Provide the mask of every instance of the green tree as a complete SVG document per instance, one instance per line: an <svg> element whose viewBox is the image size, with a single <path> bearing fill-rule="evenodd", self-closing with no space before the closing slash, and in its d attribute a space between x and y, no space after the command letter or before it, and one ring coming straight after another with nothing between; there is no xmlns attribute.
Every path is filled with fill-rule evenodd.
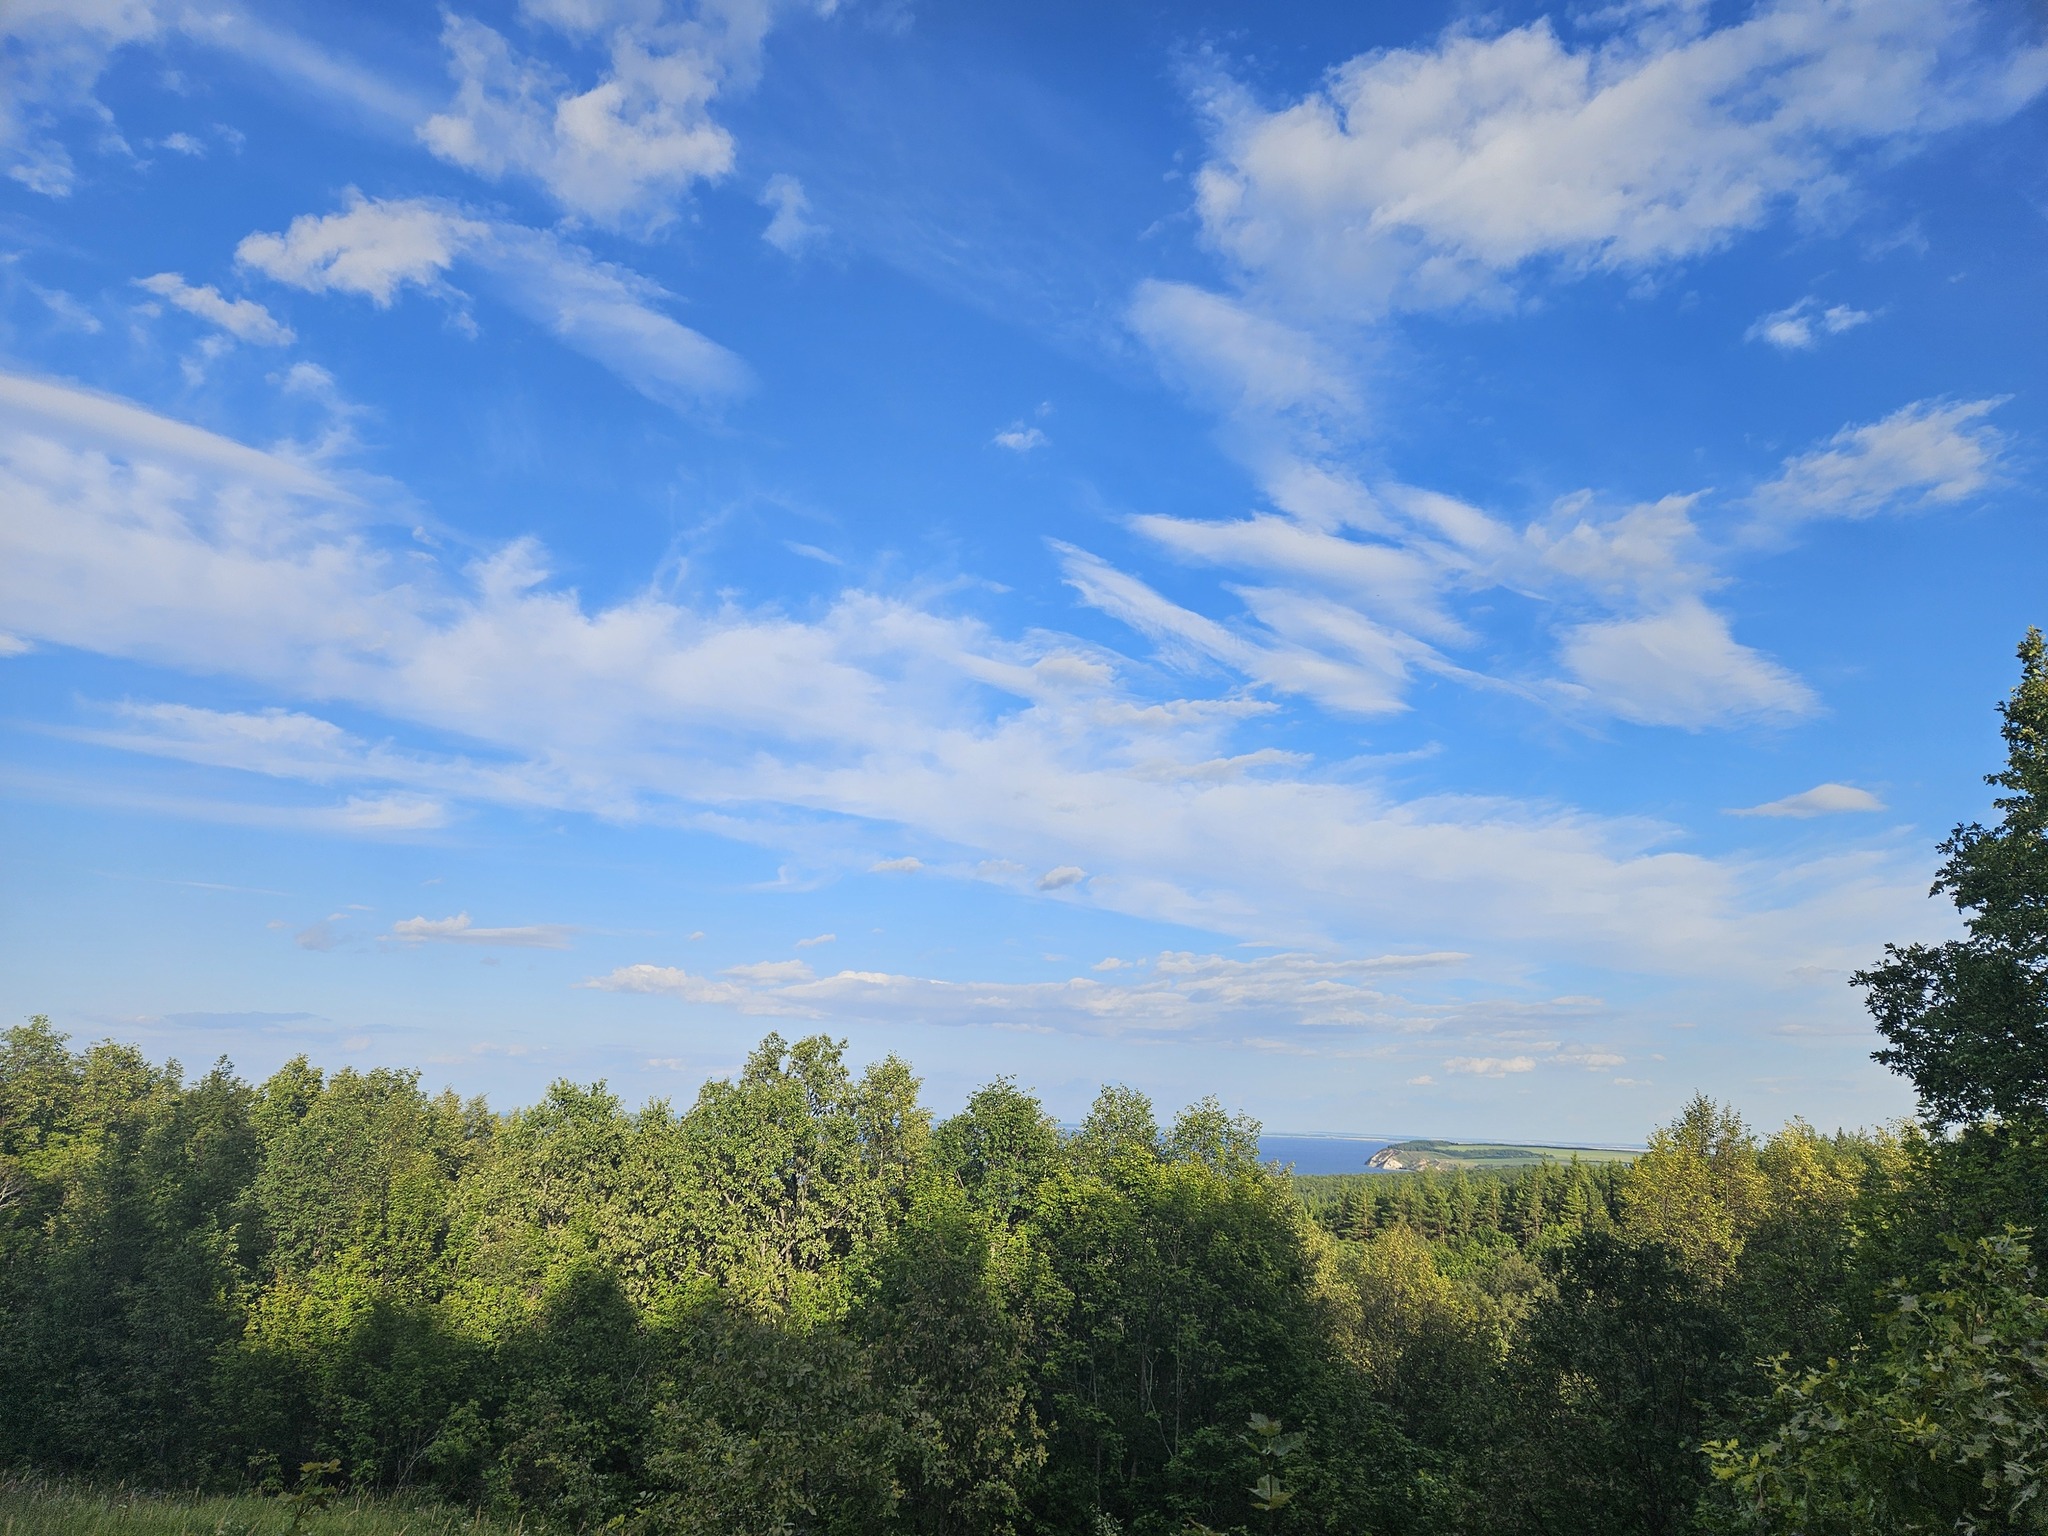
<svg viewBox="0 0 2048 1536"><path fill-rule="evenodd" d="M897 1472L904 1485L903 1529L939 1536L994 1536L1014 1530L1032 1479L1045 1460L1044 1440L1033 1405L1030 1349L1045 1282L1043 1262L1026 1237L975 1205L956 1184L933 1178L920 1193L903 1226L877 1256L854 1325L907 1433Z"/></svg>
<svg viewBox="0 0 2048 1536"><path fill-rule="evenodd" d="M2010 1232L1958 1248L1930 1293L1897 1288L1879 1340L1819 1369L1799 1372L1782 1360L1773 1369L1773 1394L1746 1446L1735 1438L1708 1444L1713 1473L1723 1486L1722 1522L1727 1529L1765 1536L1862 1536L1868 1534L2048 1532L2048 1301L2042 1297L2022 1233Z"/></svg>
<svg viewBox="0 0 2048 1536"><path fill-rule="evenodd" d="M1622 1224L1634 1236L1661 1244L1680 1255L1688 1268L1708 1283L1720 1283L1732 1271L1751 1230L1764 1214L1768 1184L1758 1164L1757 1144L1738 1114L1698 1094L1671 1125L1654 1132L1647 1152L1634 1163L1621 1190Z"/></svg>
<svg viewBox="0 0 2048 1536"><path fill-rule="evenodd" d="M933 1133L932 1154L936 1166L952 1174L976 1204L1010 1222L1027 1210L1033 1192L1056 1165L1061 1143L1057 1126L1036 1098L1019 1090L1009 1078L1000 1078L973 1093L962 1112L940 1124Z"/></svg>
<svg viewBox="0 0 2048 1536"><path fill-rule="evenodd" d="M1688 1530L1707 1476L1699 1451L1710 1405L1727 1393L1738 1367L1731 1325L1682 1256L1656 1242L1631 1242L1612 1233L1588 1232L1559 1254L1555 1298L1535 1311L1509 1365L1511 1422L1503 1433L1504 1451L1493 1471L1496 1514L1511 1531L1576 1536L1673 1536Z"/></svg>
<svg viewBox="0 0 2048 1536"><path fill-rule="evenodd" d="M2018 649L2022 677L2000 710L2008 762L1986 781L2005 792L1992 801L2000 816L1997 825L1961 824L1939 848L1944 857L1932 894L1946 893L1965 917L1967 936L1938 945L1887 945L1884 962L1853 977L1887 1044L1874 1058L1912 1079L1928 1121L1940 1127L1994 1115L2008 1121L2037 1116L2048 1106L2048 645L2038 629L2030 629Z"/></svg>

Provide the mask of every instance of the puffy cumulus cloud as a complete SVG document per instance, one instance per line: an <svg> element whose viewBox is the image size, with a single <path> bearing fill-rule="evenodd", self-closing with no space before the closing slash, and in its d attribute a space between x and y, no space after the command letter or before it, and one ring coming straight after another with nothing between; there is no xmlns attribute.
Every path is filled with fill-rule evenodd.
<svg viewBox="0 0 2048 1536"><path fill-rule="evenodd" d="M1869 322L1873 317L1870 313L1845 305L1822 307L1817 300L1807 297L1786 308L1767 314L1754 323L1746 334L1746 339L1763 341L1783 351L1811 350L1822 337L1839 335Z"/></svg>
<svg viewBox="0 0 2048 1536"><path fill-rule="evenodd" d="M290 344L296 337L290 328L277 320L264 306L250 299L228 300L212 285L192 286L180 274L168 272L137 280L138 286L167 300L171 304L206 321L235 338L255 345L278 346Z"/></svg>
<svg viewBox="0 0 2048 1536"><path fill-rule="evenodd" d="M340 292L367 296L380 307L388 307L404 286L435 287L460 255L492 238L492 225L460 214L452 205L430 200L372 200L352 190L341 213L297 216L283 233L255 232L242 239L237 248L236 261L285 284L313 292Z"/></svg>
<svg viewBox="0 0 2048 1536"><path fill-rule="evenodd" d="M1049 437L1039 428L1020 421L996 433L992 440L994 444L1022 455L1049 444Z"/></svg>
<svg viewBox="0 0 2048 1536"><path fill-rule="evenodd" d="M1959 402L1923 401L1908 405L1877 422L1843 428L1825 445L1785 461L1780 474L1755 490L1750 501L1764 521L1781 524L1827 517L1855 519L1964 501L1995 483L2005 436L1983 419L2003 402L2001 398Z"/></svg>
<svg viewBox="0 0 2048 1536"><path fill-rule="evenodd" d="M473 924L468 912L464 912L451 917L432 919L421 916L399 920L392 925L390 937L408 944L439 943L491 947L568 949L573 930L565 926L552 924L497 927L479 927Z"/></svg>
<svg viewBox="0 0 2048 1536"><path fill-rule="evenodd" d="M405 286L445 291L447 274L460 260L470 263L501 301L657 402L681 411L745 390L751 377L739 357L663 312L673 298L658 285L553 233L471 216L451 204L425 199L382 201L351 194L342 212L299 216L281 233L255 232L239 243L236 260L285 284L315 292L354 293L387 307Z"/></svg>
<svg viewBox="0 0 2048 1536"><path fill-rule="evenodd" d="M1505 297L1522 268L1546 259L1579 268L1640 269L1710 251L1790 205L1814 206L1842 188L1844 159L1863 149L1920 139L1962 122L2001 119L2048 86L2048 53L2032 41L1998 36L1984 10L1962 0L1779 0L1715 29L1701 7L1673 26L1673 13L1620 8L1621 31L1578 48L1562 42L1548 19L1491 35L1460 24L1429 47L1374 51L1340 65L1304 99L1269 111L1233 82L1211 81L1205 89L1214 153L1197 178L1198 209L1209 238L1259 290L1288 307L1357 315Z"/></svg>
<svg viewBox="0 0 2048 1536"><path fill-rule="evenodd" d="M1733 638L1726 619L1696 599L1684 599L1661 612L1643 617L1584 625L1567 635L1561 652L1568 671L1602 707L1634 723L1699 728L1723 723L1732 718L1793 718L1811 713L1818 705L1810 690L1789 672Z"/></svg>
<svg viewBox="0 0 2048 1536"><path fill-rule="evenodd" d="M1234 692L1186 698L1139 685L1115 657L1057 633L1007 641L976 621L871 592L848 591L803 619L721 603L700 608L652 588L597 606L550 579L542 550L522 540L455 567L395 538L333 482L301 465L97 395L0 375L0 629L25 640L238 680L281 699L275 710L239 713L139 704L115 715L110 742L349 789L365 822L444 813L449 804L537 805L702 828L789 849L854 840L843 867L860 870L910 834L943 876L992 879L1028 895L1039 871L1087 869L1066 899L1253 940L1435 950L1467 934L1495 956L1597 963L1774 990L1800 965L1854 966L1877 932L1905 931L1920 920L1922 873L1873 852L1835 861L1720 859L1669 850L1667 827L1506 800L1402 797L1355 768L1340 773L1244 739L1267 708ZM370 741L307 712L315 697L465 746L459 754Z"/></svg>
<svg viewBox="0 0 2048 1536"><path fill-rule="evenodd" d="M528 17L603 48L607 64L594 82L575 81L551 65L518 52L503 35L478 21L450 12L442 37L456 89L454 101L419 127L419 138L435 155L493 180L516 174L535 180L566 210L609 225L652 228L673 220L679 199L698 181L717 180L733 169L736 151L733 135L711 116L720 95L752 84L777 7L773 0L705 0L693 6L540 3L524 6ZM790 248L802 242L801 188L795 188L796 206L786 201L776 216Z"/></svg>
<svg viewBox="0 0 2048 1536"><path fill-rule="evenodd" d="M1799 793L1750 807L1730 809L1728 814L1751 817L1808 819L1832 814L1880 812L1886 808L1883 801L1869 791L1850 785L1828 782Z"/></svg>

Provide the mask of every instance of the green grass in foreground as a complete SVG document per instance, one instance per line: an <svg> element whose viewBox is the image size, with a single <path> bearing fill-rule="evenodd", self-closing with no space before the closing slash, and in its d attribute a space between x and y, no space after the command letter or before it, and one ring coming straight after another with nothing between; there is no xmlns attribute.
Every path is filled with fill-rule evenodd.
<svg viewBox="0 0 2048 1536"><path fill-rule="evenodd" d="M0 1482L0 1536L285 1536L294 1514L290 1498L145 1493L29 1481ZM306 1512L297 1530L304 1536L508 1536L517 1528L489 1522L471 1512L436 1503L407 1499L358 1499L342 1495L328 1509Z"/></svg>

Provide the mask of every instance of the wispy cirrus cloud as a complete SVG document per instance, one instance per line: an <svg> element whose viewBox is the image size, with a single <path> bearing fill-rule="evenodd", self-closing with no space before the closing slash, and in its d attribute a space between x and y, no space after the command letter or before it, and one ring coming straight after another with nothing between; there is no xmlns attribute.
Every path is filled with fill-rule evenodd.
<svg viewBox="0 0 2048 1536"><path fill-rule="evenodd" d="M471 946L558 949L569 948L573 928L557 924L542 924L488 927L475 926L466 911L449 917L435 919L422 916L398 920L390 928L390 937L405 944L440 943Z"/></svg>
<svg viewBox="0 0 2048 1536"><path fill-rule="evenodd" d="M2004 401L1995 398L1963 401L1924 400L1905 406L1875 423L1846 426L1823 445L1786 460L1779 474L1754 490L1749 500L1761 518L1780 525L1821 518L1855 519L1962 502L1996 483L2005 436L1984 419Z"/></svg>
<svg viewBox="0 0 2048 1536"><path fill-rule="evenodd" d="M183 42L227 52L299 91L333 102L382 129L408 130L427 115L426 99L412 95L390 69L367 66L249 10L218 0L202 6L183 0L16 0L0 9L0 163L10 178L47 197L68 197L79 174L65 131L81 128L96 153L131 160L134 152L95 90L112 61L123 52ZM190 155L197 141L174 132L160 141L164 148Z"/></svg>
<svg viewBox="0 0 2048 1536"><path fill-rule="evenodd" d="M136 280L138 286L167 300L175 307L204 320L237 339L254 345L271 346L287 345L296 339L290 327L277 320L263 305L247 298L228 300L212 285L190 285L179 273L167 272Z"/></svg>
<svg viewBox="0 0 2048 1536"><path fill-rule="evenodd" d="M1464 1056L1449 1058L1441 1065L1446 1072L1485 1078L1502 1078L1512 1074L1523 1074L1533 1072L1536 1066L1536 1059L1528 1054L1506 1057L1474 1057Z"/></svg>
<svg viewBox="0 0 2048 1536"><path fill-rule="evenodd" d="M238 263L301 290L359 295L387 308L407 286L453 297L447 275L461 263L476 271L500 301L659 403L684 412L744 391L751 380L748 368L735 354L666 313L675 297L639 274L605 261L556 233L474 216L451 204L428 199L376 200L353 192L339 213L298 216L284 231L251 233L237 248Z"/></svg>
<svg viewBox="0 0 2048 1536"><path fill-rule="evenodd" d="M738 965L711 976L653 964L628 965L578 984L586 989L664 997L691 1004L731 1008L743 1014L807 1018L842 1023L864 1020L915 1021L933 1025L1029 1027L1087 1034L1170 1032L1226 1037L1249 1030L1302 1029L1403 1037L1440 1032L1483 1034L1505 1022L1525 1024L1529 1005L1510 1005L1496 1015L1484 1004L1416 1001L1389 989L1401 977L1457 969L1468 957L1459 953L1408 954L1352 959L1289 952L1247 959L1169 951L1120 968L1118 980L1085 975L1040 982L959 981L851 969L820 977L801 961ZM1558 1015L1573 1016L1570 1003Z"/></svg>
<svg viewBox="0 0 2048 1536"><path fill-rule="evenodd" d="M595 607L551 578L538 545L520 540L455 568L386 535L302 467L98 396L0 379L0 627L29 641L241 679L294 702L263 713L134 704L118 712L106 743L351 789L365 827L447 816L449 804L541 806L695 826L791 848L829 821L850 874L893 855L909 832L940 877L988 879L1029 894L1040 872L1087 871L1086 881L1052 881L1064 898L1253 940L1444 948L1462 934L1497 956L1561 957L1769 989L1799 965L1860 957L1874 912L1903 927L1917 920L1923 875L1875 853L1819 867L1719 859L1668 849L1666 827L1533 802L1398 794L1374 778L1243 739L1269 708L1232 690L1188 697L1142 689L1118 657L1054 633L1007 640L976 621L882 594L849 590L809 617L689 603L650 588ZM462 753L376 742L307 711L316 696L464 748Z"/></svg>

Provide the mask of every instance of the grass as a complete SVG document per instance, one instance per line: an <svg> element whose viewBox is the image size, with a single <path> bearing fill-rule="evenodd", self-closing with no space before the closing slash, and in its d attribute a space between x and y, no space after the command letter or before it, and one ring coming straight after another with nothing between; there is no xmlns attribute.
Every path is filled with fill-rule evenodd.
<svg viewBox="0 0 2048 1536"><path fill-rule="evenodd" d="M254 1495L215 1496L100 1488L35 1480L0 1481L0 1536L285 1536L294 1523L292 1500ZM300 1536L510 1536L516 1528L492 1523L469 1511L412 1497L360 1498L343 1495L325 1510L307 1510L296 1529Z"/></svg>

